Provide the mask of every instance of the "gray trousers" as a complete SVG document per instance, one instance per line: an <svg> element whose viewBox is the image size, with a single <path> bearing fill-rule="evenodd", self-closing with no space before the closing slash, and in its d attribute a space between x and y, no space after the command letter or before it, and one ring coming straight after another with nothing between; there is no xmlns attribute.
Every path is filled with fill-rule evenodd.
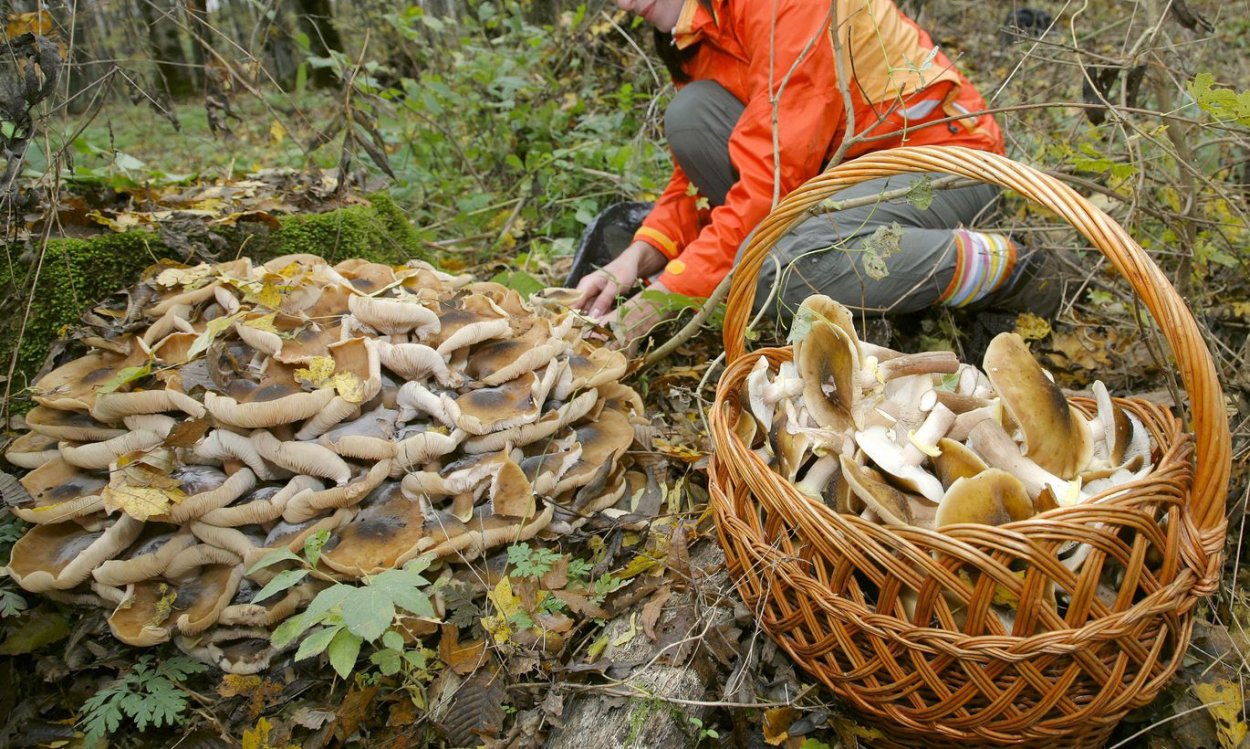
<svg viewBox="0 0 1250 749"><path fill-rule="evenodd" d="M812 294L824 294L852 308L871 312L910 313L933 306L954 277L957 261L953 230L972 223L988 211L1000 190L987 184L963 188L932 191L932 202L923 209L906 199L883 201L814 216L799 223L775 244L759 273L756 308L769 304L769 315L787 321L803 299ZM713 81L694 81L679 91L665 112L665 133L677 163L713 206L720 205L737 178L728 154L728 139L745 106L721 86ZM865 181L830 196L838 201L876 195L942 175L910 174Z"/></svg>

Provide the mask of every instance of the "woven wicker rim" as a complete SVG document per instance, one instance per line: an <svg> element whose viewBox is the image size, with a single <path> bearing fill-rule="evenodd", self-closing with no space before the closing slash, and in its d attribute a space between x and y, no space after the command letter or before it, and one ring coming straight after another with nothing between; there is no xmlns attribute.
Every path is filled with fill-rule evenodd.
<svg viewBox="0 0 1250 749"><path fill-rule="evenodd" d="M1188 498L1190 512L1200 532L1216 531L1224 525L1225 501L1231 466L1231 440L1223 393L1212 358L1190 310L1159 268L1119 224L1064 183L1033 168L992 153L953 146L922 146L891 149L862 156L824 172L790 193L759 226L738 263L728 300L723 335L727 359L730 363L746 355L746 328L753 306L759 269L777 240L795 224L811 215L820 202L842 189L865 180L907 173L932 172L952 174L1010 189L1062 217L1098 248L1132 287L1152 315L1171 348L1190 402L1191 424L1196 446L1196 464L1193 488Z"/></svg>

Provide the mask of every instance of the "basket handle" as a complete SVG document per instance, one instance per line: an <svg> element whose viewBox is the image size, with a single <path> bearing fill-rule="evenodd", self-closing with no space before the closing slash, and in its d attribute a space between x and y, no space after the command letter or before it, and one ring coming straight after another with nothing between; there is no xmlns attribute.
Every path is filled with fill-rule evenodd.
<svg viewBox="0 0 1250 749"><path fill-rule="evenodd" d="M864 155L819 174L789 194L758 227L738 263L728 298L723 334L728 362L745 355L746 326L752 311L759 268L778 239L799 221L813 214L812 208L837 191L862 181L905 173L932 172L952 174L1007 188L1061 216L1093 243L1133 287L1160 327L1174 354L1185 389L1190 398L1196 449L1196 472L1190 506L1197 527L1205 532L1223 524L1231 461L1231 440L1223 394L1214 363L1190 310L1158 267L1120 225L1064 183L1033 168L992 153L954 146L920 146L895 148Z"/></svg>

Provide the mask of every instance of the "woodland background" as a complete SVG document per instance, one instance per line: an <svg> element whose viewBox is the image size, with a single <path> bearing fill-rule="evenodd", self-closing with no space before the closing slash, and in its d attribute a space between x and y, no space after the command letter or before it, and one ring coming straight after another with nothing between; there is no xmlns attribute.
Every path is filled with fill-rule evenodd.
<svg viewBox="0 0 1250 749"><path fill-rule="evenodd" d="M73 321L163 257L190 264L254 252L317 250L335 257L420 258L526 290L561 284L583 227L613 201L653 198L668 176L660 122L671 87L651 48L650 31L603 0L390 3L319 0L85 0L81 2L0 2L7 42L0 62L0 213L6 253L0 268L0 362L6 423L24 410L26 384L74 344ZM461 599L439 638L382 644L342 676L314 658L255 677L226 677L199 669L171 648L144 653L116 644L97 613L40 600L0 580L0 746L80 746L97 739L121 746L565 745L606 715L620 745L849 747L868 732L763 638L725 580L705 510L707 438L701 411L711 402L719 346L716 311L663 362L631 375L652 413L652 522L644 532L594 526L557 549L510 548L504 557L538 588L558 586L550 570L591 564L602 608L579 619L554 652L482 636L483 621L528 614L493 596ZM1235 441L1226 584L1201 615L1187 667L1163 697L1122 724L1115 746L1246 747L1245 680L1250 668L1243 540L1250 385L1250 4L1244 0L1099 0L984 3L977 0L911 0L902 3L980 88L1005 127L1009 155L1060 177L1114 216L1147 249L1193 308L1223 377ZM1184 401L1154 325L1098 254L1053 216L1008 197L996 222L1039 248L1064 251L1065 306L1054 324L1025 317L1010 321L1064 386L1079 390L1100 378L1114 391ZM865 337L902 348L976 350L972 321L945 311L870 323ZM0 562L21 532L20 522L0 509ZM671 338L701 304L672 296L684 315L654 338ZM482 679L481 654L503 678ZM778 332L761 328L757 343L776 341Z"/></svg>

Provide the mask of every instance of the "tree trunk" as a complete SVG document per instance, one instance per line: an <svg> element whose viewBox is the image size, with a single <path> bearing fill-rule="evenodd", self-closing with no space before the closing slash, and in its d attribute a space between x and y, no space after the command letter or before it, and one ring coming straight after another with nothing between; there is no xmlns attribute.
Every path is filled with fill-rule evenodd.
<svg viewBox="0 0 1250 749"><path fill-rule="evenodd" d="M138 0L139 13L148 35L149 50L156 65L161 84L170 97L185 97L195 92L196 88L192 72L184 51L178 25L179 9L175 3L161 0Z"/></svg>
<svg viewBox="0 0 1250 749"><path fill-rule="evenodd" d="M333 22L333 12L329 0L298 0L298 21L300 29L307 35L310 41L310 51L314 56L329 57L331 51L343 52L343 46L341 38ZM310 80L313 85L320 87L326 87L338 85L333 69L321 67L313 69Z"/></svg>
<svg viewBox="0 0 1250 749"><path fill-rule="evenodd" d="M295 21L287 5L280 3L273 5L273 13L269 18L261 23L261 32L264 66L270 77L283 89L289 91L293 90L299 67L303 60L298 46L294 38Z"/></svg>
<svg viewBox="0 0 1250 749"><path fill-rule="evenodd" d="M734 614L731 599L719 597L709 605L699 591L730 589L721 548L713 542L703 542L690 550L691 587L674 591L662 604L662 611L654 626L658 638L652 642L641 632L627 634L637 626L630 611L609 622L604 634L611 643L600 657L609 663L639 664L608 693L585 692L565 702L561 724L547 738L543 749L562 749L693 746L699 742L698 727L708 708L694 703L722 697L717 684L713 683L714 669L706 666L709 656L700 650L699 635L732 622ZM702 570L716 570L708 577ZM623 701L621 695L632 695Z"/></svg>

